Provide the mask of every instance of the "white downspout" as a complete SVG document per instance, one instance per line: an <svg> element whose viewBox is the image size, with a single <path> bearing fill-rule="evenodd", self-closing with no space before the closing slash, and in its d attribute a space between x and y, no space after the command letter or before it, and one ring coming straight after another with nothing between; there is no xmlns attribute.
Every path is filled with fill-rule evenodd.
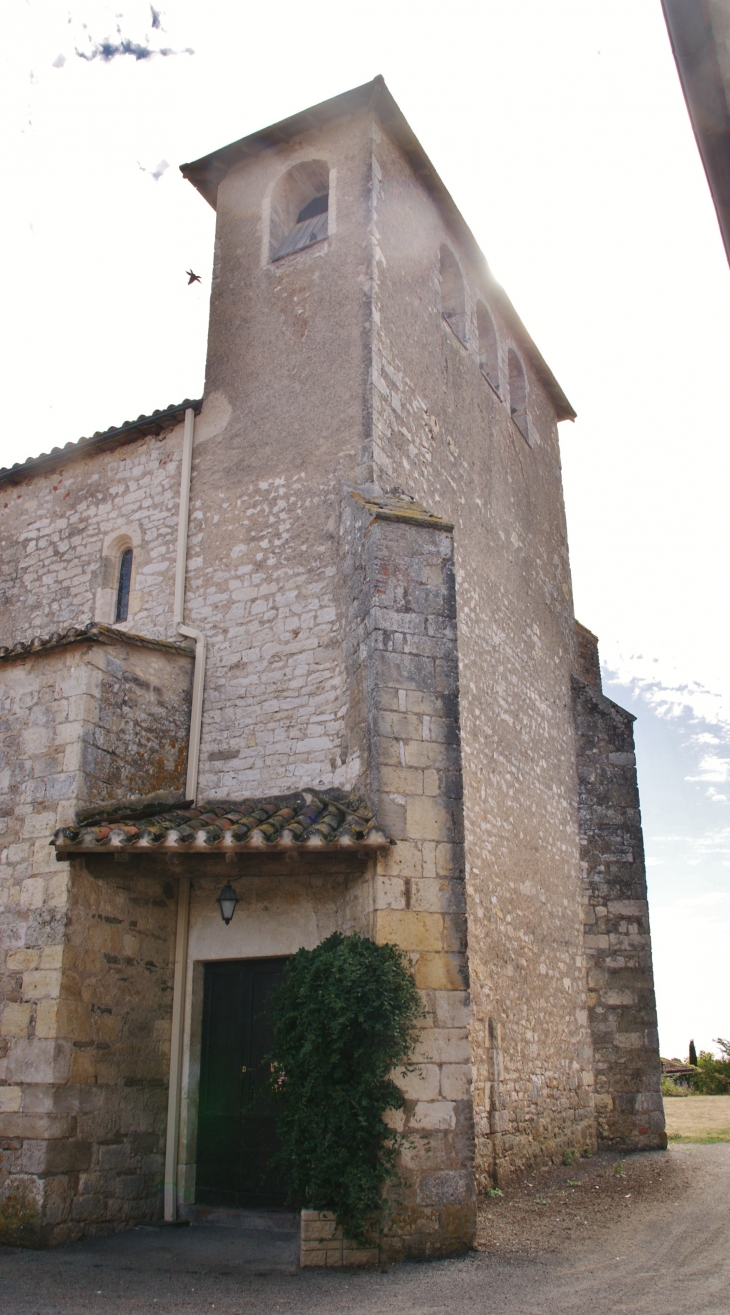
<svg viewBox="0 0 730 1315"><path fill-rule="evenodd" d="M197 791L206 655L206 639L201 631L184 625L184 610L190 490L195 413L191 407L185 411L185 420L181 469L181 481L174 603L174 620L177 631L182 636L194 639L196 644L189 741L186 789L186 800L196 802Z"/></svg>
<svg viewBox="0 0 730 1315"><path fill-rule="evenodd" d="M179 877L178 886L172 1022L164 1184L164 1220L171 1223L177 1221L179 1144L182 1067L188 939L190 894L190 876Z"/></svg>
<svg viewBox="0 0 730 1315"><path fill-rule="evenodd" d="M164 1189L164 1220L172 1223L177 1221L180 1117L185 1011L185 992L188 950L190 891L190 876L180 876L178 888L168 1102ZM185 637L194 639L196 644L191 711L185 800L196 802L206 656L206 639L201 631L184 625L184 607L191 472L195 414L191 407L185 411L174 601L174 620L177 632Z"/></svg>

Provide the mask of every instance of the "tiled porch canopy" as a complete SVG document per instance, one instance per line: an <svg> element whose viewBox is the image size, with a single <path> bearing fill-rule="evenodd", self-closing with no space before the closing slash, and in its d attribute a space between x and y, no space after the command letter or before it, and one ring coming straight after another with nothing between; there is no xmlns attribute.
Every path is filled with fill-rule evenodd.
<svg viewBox="0 0 730 1315"><path fill-rule="evenodd" d="M317 791L308 789L288 795L238 801L212 801L196 807L185 805L170 809L169 804L117 807L107 815L56 830L52 840L59 858L72 854L124 849L145 853L155 850L197 853L303 849L377 851L391 844L363 798L337 790Z"/></svg>

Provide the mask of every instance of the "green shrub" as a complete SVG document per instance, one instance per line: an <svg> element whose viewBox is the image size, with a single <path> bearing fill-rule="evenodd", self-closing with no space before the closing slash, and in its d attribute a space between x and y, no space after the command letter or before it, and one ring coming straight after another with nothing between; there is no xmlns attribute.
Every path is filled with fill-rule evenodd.
<svg viewBox="0 0 730 1315"><path fill-rule="evenodd" d="M383 1208L383 1185L396 1175L396 1159L400 1144L399 1135L383 1121L386 1111L403 1108L404 1097L390 1075L394 1068L405 1066L418 1038L417 1020L424 1013L405 953L394 945L379 945L358 935L335 933L313 950L300 950L289 962L273 1003L274 1039L272 1089L283 1098L277 1123L282 1148L276 1159L286 1173L293 1201L308 1208L334 1211L348 1236L362 1243Z"/></svg>
<svg viewBox="0 0 730 1315"><path fill-rule="evenodd" d="M661 1080L661 1091L663 1096L678 1097L687 1097L690 1093L688 1087L680 1084L668 1076L663 1076Z"/></svg>
<svg viewBox="0 0 730 1315"><path fill-rule="evenodd" d="M693 1090L706 1095L715 1095L730 1094L730 1059L716 1060L711 1052L700 1051L697 1062L700 1071L692 1074L690 1081Z"/></svg>

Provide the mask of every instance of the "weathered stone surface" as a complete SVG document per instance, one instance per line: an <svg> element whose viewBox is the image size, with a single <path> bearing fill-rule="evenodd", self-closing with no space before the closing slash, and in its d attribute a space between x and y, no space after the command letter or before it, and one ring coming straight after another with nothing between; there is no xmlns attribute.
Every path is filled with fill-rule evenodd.
<svg viewBox="0 0 730 1315"><path fill-rule="evenodd" d="M108 1172L93 1196L94 1206L74 1204L78 1171L97 1165L108 1140L124 1140L150 1124L155 1128L156 1170L146 1189L145 1210L150 1219L158 1213L167 1082L167 1052L154 1027L170 1013L170 950L175 888L168 876L131 882L118 867L107 884L96 882L80 865L58 864L48 842L50 828L72 821L75 809L123 795L146 795L162 787L179 792L184 780L191 673L189 654L134 645L123 638L112 644L88 640L3 661L0 675L7 714L0 737L0 773L8 782L0 824L4 832L0 926L5 932L5 976L0 987L0 1036L7 1046L0 1089L0 1135L24 1138L18 1163L3 1162L0 1172L0 1212L6 1213L6 1240L62 1241L80 1235L82 1221L119 1226L128 1216L112 1207L117 1195L114 1172ZM35 1201L32 1226L14 1218L18 1176L37 1175L44 1185ZM73 773L65 773L70 752L75 755Z"/></svg>
<svg viewBox="0 0 730 1315"><path fill-rule="evenodd" d="M83 805L183 786L191 658L84 639L63 649L33 645L2 666L0 955L0 1129L14 1144L0 1175L8 1240L54 1242L156 1216L159 1205L170 1049L176 878L194 871L185 980L178 1199L194 1202L203 964L215 959L289 954L340 929L398 942L409 956L425 1008L416 1072L404 1076L402 1176L382 1238L354 1250L324 1216L305 1220L302 1263L324 1265L453 1253L472 1244L476 1188L595 1144L596 1126L618 1145L659 1144L661 1112L651 1068L656 1047L645 903L637 868L640 837L631 742L596 694L597 654L574 624L557 432L565 401L466 232L370 100L312 120L216 170L217 229L205 400L196 423L187 548L185 618L208 638L199 781L199 797L223 801L334 787L363 794L393 844L377 858L266 855L231 870L220 855L106 854L57 864L47 839ZM1 644L112 618L120 543L134 545L128 628L160 642L174 637L173 597L182 425L44 471L20 473L0 546ZM272 233L282 218L271 197L287 169L315 159L331 182L326 239L272 261ZM581 829L601 842L588 864L589 901L584 934L571 673L583 663L577 737L601 770L581 776ZM457 324L443 302L441 247L448 247L464 287ZM225 928L214 901L224 874L236 876L242 908ZM508 353L520 355L527 394L516 422L509 396ZM486 378L477 305L493 318L497 351Z"/></svg>
<svg viewBox="0 0 730 1315"><path fill-rule="evenodd" d="M574 682L574 703L577 739L580 815L590 1019L594 1051L598 1133L601 1142L635 1149L666 1146L649 920L640 809L633 737L633 717L601 694L597 641L584 627L579 627L581 664Z"/></svg>

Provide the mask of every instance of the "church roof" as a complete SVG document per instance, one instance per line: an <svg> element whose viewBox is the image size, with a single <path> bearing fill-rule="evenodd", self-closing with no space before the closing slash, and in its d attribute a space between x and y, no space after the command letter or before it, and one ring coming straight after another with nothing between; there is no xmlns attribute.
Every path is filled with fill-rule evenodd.
<svg viewBox="0 0 730 1315"><path fill-rule="evenodd" d="M140 415L135 421L126 421L105 431L97 431L94 435L66 443L63 448L54 447L51 451L12 466L0 468L0 485L16 483L29 475L34 475L100 451L109 451L150 434L160 435L181 422L186 410L192 409L198 414L202 406L202 400L185 399L182 403L153 411L150 415Z"/></svg>
<svg viewBox="0 0 730 1315"><path fill-rule="evenodd" d="M93 621L81 626L72 626L63 631L56 631L47 636L35 636L29 640L17 642L11 646L0 645L0 662L6 662L52 651L80 643L96 642L101 643L117 643L177 653L190 654L192 651L186 642L175 642L145 637L129 631L124 631L114 627Z"/></svg>
<svg viewBox="0 0 730 1315"><path fill-rule="evenodd" d="M229 853L260 851L288 852L294 849L325 851L377 851L390 843L366 802L359 796L334 789L322 791L307 789L290 794L237 801L210 801L195 807L187 803L172 809L164 804L122 807L104 813L101 808L85 821L58 829L52 839L59 859L74 853L127 850L146 854L156 850L179 853Z"/></svg>
<svg viewBox="0 0 730 1315"><path fill-rule="evenodd" d="M524 350L555 408L558 420L574 419L576 413L503 289L496 281L474 236L447 189L386 85L382 76L378 75L370 82L357 87L247 136L194 161L180 166L183 176L195 186L212 207L216 208L218 186L232 167L267 150L287 142L343 116L367 109L372 110L403 152L411 167L435 202L447 226L461 244L480 273L492 301Z"/></svg>

